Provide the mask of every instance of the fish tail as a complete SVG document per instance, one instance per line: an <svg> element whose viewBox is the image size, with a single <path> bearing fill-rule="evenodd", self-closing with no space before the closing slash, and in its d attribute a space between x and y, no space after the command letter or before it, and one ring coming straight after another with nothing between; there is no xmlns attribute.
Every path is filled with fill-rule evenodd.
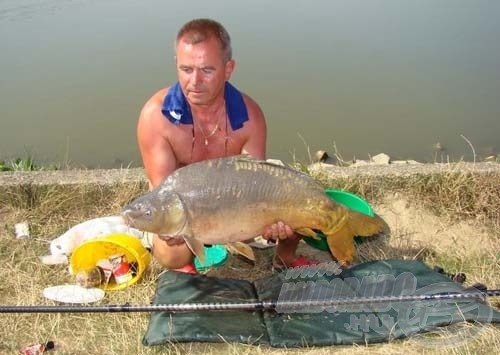
<svg viewBox="0 0 500 355"><path fill-rule="evenodd" d="M341 227L334 230L330 233L325 233L330 251L340 264L347 265L352 262L355 252L354 237L359 236L366 237L374 235L378 233L382 230L382 226L380 220L376 218L350 210L345 217L345 221Z"/></svg>
<svg viewBox="0 0 500 355"><path fill-rule="evenodd" d="M348 222L350 225L356 236L367 237L372 236L382 231L382 224L379 218L373 217L354 211L349 211L349 217Z"/></svg>

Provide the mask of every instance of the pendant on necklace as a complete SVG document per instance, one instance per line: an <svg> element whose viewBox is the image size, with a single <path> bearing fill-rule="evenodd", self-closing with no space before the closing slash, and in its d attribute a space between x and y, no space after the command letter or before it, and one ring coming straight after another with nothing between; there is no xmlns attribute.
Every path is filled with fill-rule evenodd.
<svg viewBox="0 0 500 355"><path fill-rule="evenodd" d="M210 133L211 134L206 135L201 125L198 125L200 131L204 139L204 142L205 146L208 146L209 142L208 140L216 133L219 127L219 123L217 122L214 128ZM193 137L194 135L194 129L193 131ZM196 122L195 120L194 122Z"/></svg>

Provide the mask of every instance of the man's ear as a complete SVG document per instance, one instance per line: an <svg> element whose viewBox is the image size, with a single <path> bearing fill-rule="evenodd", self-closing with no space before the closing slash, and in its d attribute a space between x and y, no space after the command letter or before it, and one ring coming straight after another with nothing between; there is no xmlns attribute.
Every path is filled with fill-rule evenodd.
<svg viewBox="0 0 500 355"><path fill-rule="evenodd" d="M225 64L225 79L227 82L230 78L235 68L236 64L233 58Z"/></svg>

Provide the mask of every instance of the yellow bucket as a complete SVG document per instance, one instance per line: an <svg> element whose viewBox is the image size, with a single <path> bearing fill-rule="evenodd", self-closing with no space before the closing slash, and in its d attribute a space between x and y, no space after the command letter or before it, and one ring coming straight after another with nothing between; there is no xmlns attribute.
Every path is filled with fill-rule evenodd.
<svg viewBox="0 0 500 355"><path fill-rule="evenodd" d="M145 270L148 266L151 260L150 253L144 247L138 238L126 234L116 233L103 237L87 241L76 248L73 252L70 259L70 269L72 274L76 275L79 271L91 269L96 266L97 262L103 259L107 259L112 256L118 254L124 254L129 263L137 263L137 269L135 274L129 281L118 284L114 282L99 286L106 290L119 290L135 283L139 280Z"/></svg>

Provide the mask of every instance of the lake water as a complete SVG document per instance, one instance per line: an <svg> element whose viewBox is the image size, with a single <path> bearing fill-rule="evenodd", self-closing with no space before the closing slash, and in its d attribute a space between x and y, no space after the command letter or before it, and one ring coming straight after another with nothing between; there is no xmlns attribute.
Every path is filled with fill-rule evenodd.
<svg viewBox="0 0 500 355"><path fill-rule="evenodd" d="M173 39L179 27L194 17L211 17L223 23L231 34L237 67L231 82L259 102L267 117L269 134L268 155L289 161L294 157L307 160L307 151L326 150L333 154L335 146L346 161L354 157L364 159L383 151L395 159L444 160L473 159L473 149L480 158L500 151L500 1L471 0L393 0L365 1L361 0L231 1L88 0L0 0L0 160L34 155L37 162L44 164L52 162L91 167L141 166L135 135L137 116L146 99L155 91L175 81ZM439 142L447 151L435 156L434 145Z"/></svg>

